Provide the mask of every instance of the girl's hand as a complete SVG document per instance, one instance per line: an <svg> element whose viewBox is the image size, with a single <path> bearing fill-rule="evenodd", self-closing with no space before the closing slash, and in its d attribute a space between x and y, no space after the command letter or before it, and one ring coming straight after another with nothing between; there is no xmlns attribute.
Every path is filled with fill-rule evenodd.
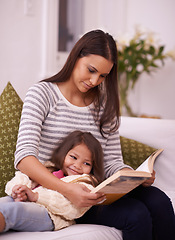
<svg viewBox="0 0 175 240"><path fill-rule="evenodd" d="M36 202L38 198L38 193L35 193L29 188L25 185L15 185L12 190L12 195L13 199L17 202L18 200L18 202L21 201L19 202L23 201L27 201Z"/></svg>
<svg viewBox="0 0 175 240"><path fill-rule="evenodd" d="M145 181L142 185L145 187L149 187L150 186L154 183L155 179L155 171L153 171L152 176L153 177L151 177Z"/></svg>
<svg viewBox="0 0 175 240"><path fill-rule="evenodd" d="M102 201L105 200L105 195L101 193L90 193L90 191L85 185L81 184L71 183L67 183L66 191L64 192L64 196L68 198L75 206L80 207L90 207L97 204Z"/></svg>
<svg viewBox="0 0 175 240"><path fill-rule="evenodd" d="M23 192L22 190L22 186L24 185L18 184L20 185L15 185L12 189L12 193L11 195L15 202L26 201L27 201L27 195L24 190Z"/></svg>

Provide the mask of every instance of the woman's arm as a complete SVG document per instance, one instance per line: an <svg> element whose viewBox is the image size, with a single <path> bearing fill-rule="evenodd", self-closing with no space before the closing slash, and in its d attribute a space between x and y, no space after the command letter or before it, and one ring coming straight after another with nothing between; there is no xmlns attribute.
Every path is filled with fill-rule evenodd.
<svg viewBox="0 0 175 240"><path fill-rule="evenodd" d="M71 201L75 206L80 207L88 207L94 205L95 205L99 202L104 200L105 196L102 194L98 193L92 194L89 189L85 186L80 184L68 183L64 182L60 180L51 173L48 170L48 169L33 156L27 156L21 160L17 166L20 171L24 173L28 176L34 181L38 183L44 187L49 189L54 190L59 192Z"/></svg>
<svg viewBox="0 0 175 240"><path fill-rule="evenodd" d="M59 192L44 188L41 186L37 188L32 191L39 194L36 202L40 204L45 206L51 213L61 216L69 220L73 220L73 219L81 217L90 207L82 207L84 208L77 207L61 194ZM91 182L91 178L87 176L85 176L81 178L78 174L76 178L75 174L74 176L69 176L62 179L61 180L63 181L70 182L78 180L78 184L82 184L86 185L91 191L94 187L90 183L86 183L87 180Z"/></svg>
<svg viewBox="0 0 175 240"><path fill-rule="evenodd" d="M52 111L56 105L59 100L55 95L55 89L53 84L39 83L30 88L26 96L23 108L19 130L16 150L15 155L15 167L28 176L32 180L36 182L46 188L58 191L66 197L73 203L77 206L89 206L95 204L103 199L100 195L95 194L90 194L88 189L84 186L80 186L77 184L69 183L65 183L58 179L45 168L40 161L47 162L51 157L53 148L57 145L56 141L63 136L61 134L58 139L58 137L61 122L57 122L52 121L53 128L48 128L48 117L51 113L50 119L54 116L54 111ZM58 134L51 134L53 130ZM45 145L47 147L45 150ZM48 135L49 132L51 135Z"/></svg>

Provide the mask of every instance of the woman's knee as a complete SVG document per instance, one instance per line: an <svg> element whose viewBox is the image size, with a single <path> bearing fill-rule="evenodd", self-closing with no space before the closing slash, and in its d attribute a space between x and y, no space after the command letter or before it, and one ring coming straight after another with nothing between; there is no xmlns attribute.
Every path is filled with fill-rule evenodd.
<svg viewBox="0 0 175 240"><path fill-rule="evenodd" d="M137 228L141 227L148 228L148 229L152 228L152 220L151 215L149 211L145 205L141 202L138 201L134 208L133 204L128 214L128 218L127 219L128 223L133 225L133 227Z"/></svg>
<svg viewBox="0 0 175 240"><path fill-rule="evenodd" d="M128 211L128 215L126 219L125 227L123 230L123 238L126 239L134 239L151 240L152 238L152 220L151 215L149 211L145 205L141 202L134 199L131 199L131 202Z"/></svg>
<svg viewBox="0 0 175 240"><path fill-rule="evenodd" d="M167 214L163 212L165 211L166 212L173 212L173 209L171 201L169 197L161 190L155 187L152 187L148 189L149 194L147 194L148 196L147 198L146 196L144 202L145 204L152 214L153 217L154 215L158 217L161 213L163 214Z"/></svg>

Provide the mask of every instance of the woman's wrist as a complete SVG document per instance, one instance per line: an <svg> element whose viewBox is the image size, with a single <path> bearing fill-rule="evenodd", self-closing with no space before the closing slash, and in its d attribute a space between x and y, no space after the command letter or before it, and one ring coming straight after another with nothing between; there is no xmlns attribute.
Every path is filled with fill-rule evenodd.
<svg viewBox="0 0 175 240"><path fill-rule="evenodd" d="M57 192L58 192L64 196L66 197L69 195L70 189L69 187L69 183L59 180L57 183Z"/></svg>

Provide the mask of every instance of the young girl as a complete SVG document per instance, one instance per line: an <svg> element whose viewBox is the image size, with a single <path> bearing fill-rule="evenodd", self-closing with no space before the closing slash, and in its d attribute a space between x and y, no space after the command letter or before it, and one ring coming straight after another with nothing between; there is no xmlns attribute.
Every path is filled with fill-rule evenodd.
<svg viewBox="0 0 175 240"><path fill-rule="evenodd" d="M120 120L119 111L120 107L119 102L117 72L117 53L116 44L112 36L100 30L95 30L87 33L77 42L70 53L66 62L61 71L54 76L31 87L27 93L23 108L19 131L15 156L15 167L42 186L59 192L72 202L76 207L88 207L97 204L105 198L102 193L93 194L83 188L81 184L66 183L58 179L46 169L42 163L46 162L50 159L52 151L57 147L58 142L69 133L74 130L89 131L99 140L102 146L104 155L104 161L105 177L108 177L114 173L122 169L126 170L131 168L123 163L118 129ZM143 186L135 190L132 195L130 194L110 205L102 207L94 206L78 221L82 223L90 223L101 224L117 228L122 230L124 240L151 240L153 237L159 240L167 239L171 240L175 240L175 218L173 209L170 200L163 192L156 188L151 186L154 181L154 175Z"/></svg>
<svg viewBox="0 0 175 240"><path fill-rule="evenodd" d="M24 174L19 171L13 179L6 184L6 193L13 197L5 197L0 199L0 211L5 221L0 220L1 230L6 231L10 229L21 231L36 231L57 230L75 223L73 220L83 215L90 207L86 207L78 208L75 206L61 194L55 191L44 188L41 186L37 186L32 191L33 182ZM88 132L75 131L70 134L60 143L58 148L54 152L51 161L57 169L61 169L62 170L52 172L56 177L61 178L62 181L67 182L79 183L90 191L94 185L102 181L104 176L103 165L103 152L100 143L94 138L92 134ZM42 214L40 214L40 209L42 209ZM19 218L22 214L23 218ZM1 227L5 226L3 230ZM34 202L38 204L30 203ZM42 204L45 207L41 207Z"/></svg>

